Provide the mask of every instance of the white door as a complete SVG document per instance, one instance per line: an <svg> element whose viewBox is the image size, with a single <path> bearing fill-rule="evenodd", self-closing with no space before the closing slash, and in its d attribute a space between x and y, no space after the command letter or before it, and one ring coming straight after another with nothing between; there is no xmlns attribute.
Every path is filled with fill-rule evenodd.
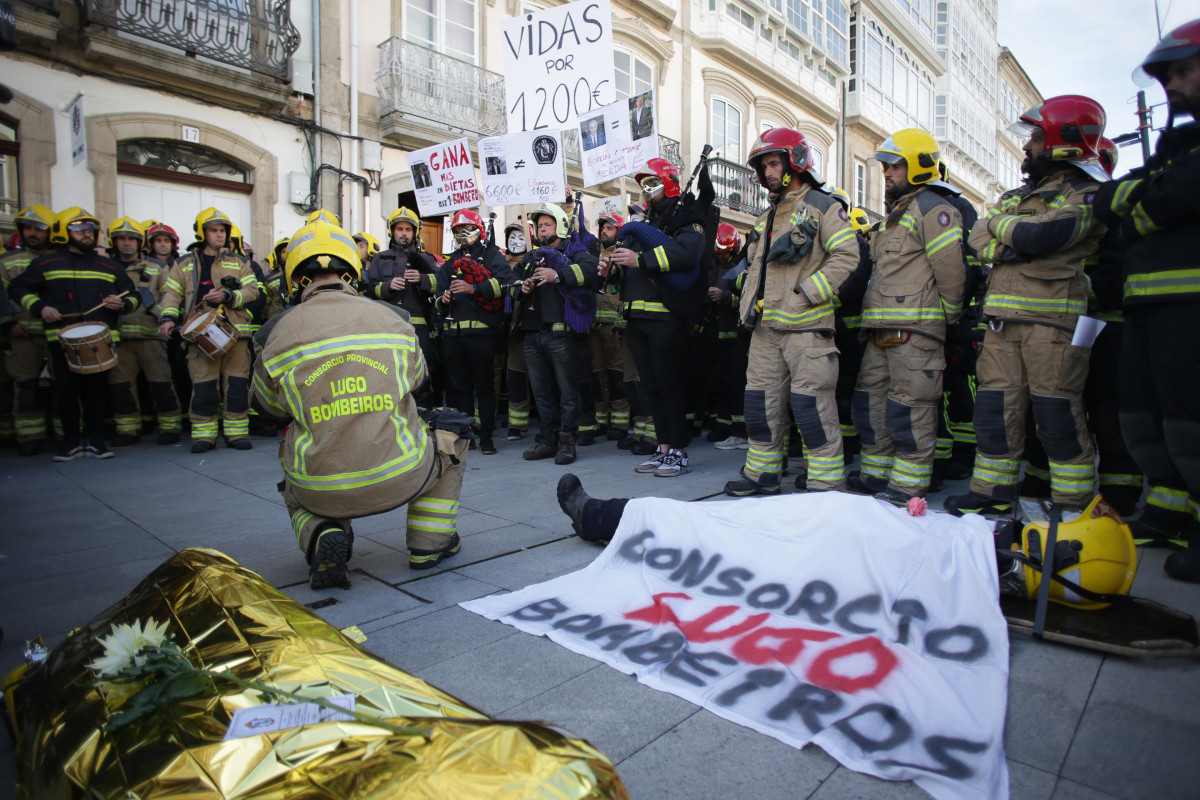
<svg viewBox="0 0 1200 800"><path fill-rule="evenodd" d="M155 219L172 227L181 238L181 250L195 240L194 227L195 217L206 208L215 207L227 215L248 237L251 231L250 196L239 193L135 176L119 175L118 180L119 214L140 221ZM269 248L272 242L255 249Z"/></svg>

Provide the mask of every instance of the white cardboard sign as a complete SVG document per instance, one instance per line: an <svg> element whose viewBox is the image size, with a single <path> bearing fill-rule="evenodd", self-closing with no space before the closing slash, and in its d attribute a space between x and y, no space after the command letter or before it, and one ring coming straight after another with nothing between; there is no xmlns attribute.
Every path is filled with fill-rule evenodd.
<svg viewBox="0 0 1200 800"><path fill-rule="evenodd" d="M488 206L552 203L560 203L566 192L565 160L559 131L531 131L513 133L503 136L479 139L479 161L482 169L483 201Z"/></svg>
<svg viewBox="0 0 1200 800"><path fill-rule="evenodd" d="M659 156L659 143L656 116L653 112L654 104L654 89L644 93L598 109L596 113L580 120L579 129L582 168L585 186L592 186L641 169L648 160Z"/></svg>
<svg viewBox="0 0 1200 800"><path fill-rule="evenodd" d="M465 137L412 152L407 157L421 217L445 215L461 208L476 207L481 203L476 176L467 141Z"/></svg>

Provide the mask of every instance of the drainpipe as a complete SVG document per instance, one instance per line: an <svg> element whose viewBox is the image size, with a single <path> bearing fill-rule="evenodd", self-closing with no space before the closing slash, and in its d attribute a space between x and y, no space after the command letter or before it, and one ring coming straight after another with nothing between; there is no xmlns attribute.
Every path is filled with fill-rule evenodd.
<svg viewBox="0 0 1200 800"><path fill-rule="evenodd" d="M321 46L321 23L320 0L311 0L312 12L313 72L313 122L317 129L314 133L313 157L312 164L314 189L315 193L314 202L318 208L323 205L321 191L319 167L323 163L322 146L322 135L320 131L322 124L321 85L321 69L322 65Z"/></svg>
<svg viewBox="0 0 1200 800"><path fill-rule="evenodd" d="M349 172L358 176L360 163L361 143L357 138L358 132L359 103L358 92L358 52L359 36L358 13L358 0L349 0L349 20L350 32L349 53L350 71L349 134L351 138ZM359 198L358 187L352 183L350 187L349 218L349 231L353 233L363 229L359 222L360 213L365 197Z"/></svg>

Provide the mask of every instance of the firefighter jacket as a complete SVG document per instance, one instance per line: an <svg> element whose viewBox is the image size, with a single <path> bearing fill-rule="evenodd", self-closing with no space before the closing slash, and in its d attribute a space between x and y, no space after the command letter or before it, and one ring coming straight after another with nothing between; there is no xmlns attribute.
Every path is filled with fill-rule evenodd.
<svg viewBox="0 0 1200 800"><path fill-rule="evenodd" d="M29 250L16 250L0 256L0 279L3 285L3 297L0 297L0 331L6 338L11 328L18 323L24 326L32 337L44 337L44 324L40 317L36 317L10 299L8 295L8 288L12 280L23 272L38 255Z"/></svg>
<svg viewBox="0 0 1200 800"><path fill-rule="evenodd" d="M13 302L39 319L43 308L52 307L66 318L44 325L47 341L57 342L61 327L81 322L98 322L108 325L114 342L120 341L119 316L133 312L140 306L140 299L124 269L111 259L92 253L79 253L65 247L34 259L23 272L11 280L8 293ZM103 307L93 310L106 296L124 293L122 311L111 311Z"/></svg>
<svg viewBox="0 0 1200 800"><path fill-rule="evenodd" d="M574 334L566 321L564 305L566 301L559 287L580 288L595 287L597 277L598 259L588 251L582 250L570 258L566 254L569 241L560 238L552 248L536 248L523 256L514 269L513 282L510 293L514 301L514 309L512 319L513 330L526 332L547 331L565 334ZM538 267L549 267L555 270L558 283L546 283L534 287L530 294L521 293L521 282L530 277ZM561 254L558 265L548 262L539 250L552 249Z"/></svg>
<svg viewBox="0 0 1200 800"><path fill-rule="evenodd" d="M246 309L251 317L251 333L256 332L266 320L266 312L268 297L265 274L257 261L249 260L258 291L257 297L252 301L246 302Z"/></svg>
<svg viewBox="0 0 1200 800"><path fill-rule="evenodd" d="M639 253L637 267L624 268L614 264L609 276L610 283L619 284L624 317L630 319L661 319L672 313L694 318L701 309L705 291L703 274L697 282L696 290L691 292L675 292L661 277L664 273L675 272L687 273L700 267L709 244L706 232L707 217L692 195L688 194L681 205L662 215L656 215L647 222L670 238L662 243L650 242L622 241L622 245Z"/></svg>
<svg viewBox="0 0 1200 800"><path fill-rule="evenodd" d="M834 298L835 317L838 330L858 330L861 326L863 301L870 279L873 266L870 253L870 246L866 238L856 232L855 237L858 249L858 264L849 277L843 282Z"/></svg>
<svg viewBox="0 0 1200 800"><path fill-rule="evenodd" d="M963 297L963 314L955 323L948 325L947 339L952 342L982 342L986 326L983 322L983 302L986 291L987 275L978 258L977 252L970 244L969 239L971 232L978 220L978 214L973 204L960 195L931 187L940 194L959 211L962 218L963 228L964 255L967 271Z"/></svg>
<svg viewBox="0 0 1200 800"><path fill-rule="evenodd" d="M166 277L166 271L160 261L150 258L141 258L123 265L126 274L133 283L141 301L139 308L120 317L121 339L126 340L166 340L158 331L159 319L163 313L159 302Z"/></svg>
<svg viewBox="0 0 1200 800"><path fill-rule="evenodd" d="M286 299L288 295L283 284L283 273L281 269L276 268L264 275L262 283L265 287L266 295L266 305L263 311L264 322L282 313L287 306Z"/></svg>
<svg viewBox="0 0 1200 800"><path fill-rule="evenodd" d="M1200 302L1200 208L1195 200L1200 182L1200 121L1165 130L1158 141L1155 153L1145 166L1117 181L1104 184L1097 198L1096 211L1102 222L1114 227L1119 225L1125 248L1123 302L1125 307L1175 302Z"/></svg>
<svg viewBox="0 0 1200 800"><path fill-rule="evenodd" d="M485 245L482 240L471 246L458 248L447 257L436 273L434 294L436 306L443 316L438 322L443 335L451 336L471 334L497 334L502 331L506 320L502 302L514 283L513 274L501 250L492 244ZM472 283L470 276L460 276L453 262L464 256L479 262L492 277ZM452 295L450 305L441 302L441 297L455 277L461 277L473 286L472 296ZM485 308L480 302L486 302L495 308Z"/></svg>
<svg viewBox="0 0 1200 800"><path fill-rule="evenodd" d="M249 338L252 333L251 315L246 306L258 297L257 280L249 261L230 250L221 250L213 259L211 279L214 287L225 290L226 301L219 305L218 312L222 312L239 333L239 338ZM162 320L180 324L198 308L208 306L202 299L206 291L199 284L202 265L197 262L199 249L180 258L171 269L165 282L160 302L162 309ZM222 286L222 278L231 277L240 284L240 288L232 289Z"/></svg>
<svg viewBox="0 0 1200 800"><path fill-rule="evenodd" d="M437 263L432 255L414 246L401 249L393 242L389 249L381 251L371 261L363 275L368 284L365 295L404 308L408 313L413 325L429 325ZM422 273L419 283L406 282L404 288L394 292L390 287L392 278L402 278L409 267Z"/></svg>
<svg viewBox="0 0 1200 800"><path fill-rule="evenodd" d="M864 329L893 330L917 332L944 342L948 323L952 324L961 316L967 272L963 242L963 226L960 212L942 196L929 187L920 186L899 199L871 238L873 269L863 306L862 325Z"/></svg>
<svg viewBox="0 0 1200 800"><path fill-rule="evenodd" d="M1099 243L1107 228L1093 214L1093 200L1100 185L1069 165L1046 176L1036 186L1026 185L1009 193L975 225L969 238L981 261L993 264L982 313L994 319L1040 323L1073 330L1078 316L1087 312L1088 286L1084 268L1097 259Z"/></svg>
<svg viewBox="0 0 1200 800"><path fill-rule="evenodd" d="M621 311L620 290L616 283L608 280L598 279L596 293L596 312L594 325L622 325ZM610 254L615 247L615 243L611 247L605 247L598 238L591 248L591 253L598 258Z"/></svg>
<svg viewBox="0 0 1200 800"><path fill-rule="evenodd" d="M834 330L834 298L839 288L859 265L859 250L854 229L840 203L806 182L800 188L773 199L767 212L760 216L747 238L745 290L741 295L739 315L745 328L753 329L759 320L770 329L783 332L811 330ZM756 302L761 299L763 303L760 314Z"/></svg>

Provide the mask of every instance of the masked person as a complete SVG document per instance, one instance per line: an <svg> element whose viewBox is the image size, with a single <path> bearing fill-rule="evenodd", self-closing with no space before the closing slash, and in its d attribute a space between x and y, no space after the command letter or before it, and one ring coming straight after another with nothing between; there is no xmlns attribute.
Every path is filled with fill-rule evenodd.
<svg viewBox="0 0 1200 800"><path fill-rule="evenodd" d="M292 238L285 267L286 281L298 304L265 324L256 337L257 358L253 394L257 410L290 425L280 450L284 477L281 489L299 546L308 561L312 589L346 586L353 543L352 518L375 515L407 504L407 541L411 569L429 569L460 551L455 525L466 458L466 440L452 437L441 443L418 416L412 389L425 381L425 366L414 329L402 309L361 297L353 286L360 279L360 264L354 240L339 227L319 219L302 227Z"/></svg>
<svg viewBox="0 0 1200 800"><path fill-rule="evenodd" d="M566 321L565 298L559 286L587 288L595 284L597 258L584 250L567 257L569 219L561 207L545 203L529 215L536 231L535 248L521 259L514 270L517 283L511 290L514 298L513 331L520 336L531 388L537 405L540 427L535 443L523 453L523 459L532 460L554 457L556 464L571 464L576 458L576 439L580 415L580 397L574 357L574 333Z"/></svg>
<svg viewBox="0 0 1200 800"><path fill-rule="evenodd" d="M120 320L120 342L117 346L117 364L109 374L111 403L116 429L113 447L135 444L140 438L142 418L138 394L138 376L144 374L154 403L159 431L158 445L172 445L179 442L181 429L180 404L172 386L166 339L158 330L158 321L161 311L159 301L166 276L165 268L157 261L142 257L144 231L136 221L124 216L110 224L108 231L112 256L123 268L139 294L140 307Z"/></svg>
<svg viewBox="0 0 1200 800"><path fill-rule="evenodd" d="M109 327L112 342L120 340L118 321L121 314L130 314L140 306L140 298L124 269L112 260L95 252L100 221L82 208L73 207L59 213L51 227L51 243L65 246L34 259L24 271L9 283L9 296L18 305L44 322L54 377L54 399L63 427L63 437L54 460L65 462L84 456L102 459L112 458L113 454L105 445L103 436L108 380L107 371L82 373L71 370L60 339L61 328L76 323L100 323ZM87 444L83 446L81 438L86 433ZM82 408L83 428L79 423Z"/></svg>
<svg viewBox="0 0 1200 800"><path fill-rule="evenodd" d="M838 352L835 344L834 299L838 290L859 265L859 248L847 215L838 202L819 189L820 181L811 171L812 162L805 136L794 130L778 127L761 135L750 152L749 163L768 192L770 207L756 222L746 249L747 268L738 312L742 326L751 331L744 405L749 446L741 478L725 484L725 493L735 497L779 493L791 409L808 455L808 489L839 490L844 486L843 447L835 397L838 372Z"/></svg>
<svg viewBox="0 0 1200 800"><path fill-rule="evenodd" d="M957 208L928 185L939 178L940 149L934 137L920 129L904 129L888 137L876 150L875 157L883 166L888 214L871 238L872 274L863 302L862 329L868 334L852 405L852 416L861 445L861 474L847 483L855 491L874 493L876 497L900 506L930 490L937 437L937 417L942 397L946 328L961 317L966 274L962 218Z"/></svg>
<svg viewBox="0 0 1200 800"><path fill-rule="evenodd" d="M229 239L234 224L217 208L208 208L197 215L194 225L196 244L194 251L178 260L168 274L161 297L162 314L159 330L165 337L194 317L209 310L232 326L239 343L251 338L252 321L248 308L259 296L257 279L248 259L229 248ZM249 434L249 389L251 357L248 346L236 343L223 352L211 357L195 343L188 347L187 364L193 386L189 414L193 442L191 452L197 454L214 450L219 424L223 425L227 446L237 450L253 449Z"/></svg>
<svg viewBox="0 0 1200 800"><path fill-rule="evenodd" d="M505 363L505 380L508 400L507 407L507 441L517 441L524 437L529 425L529 412L532 400L523 351L523 339L512 332L511 317L512 297L506 300L506 313L510 318L504 333ZM527 253L526 225L519 216L517 221L510 223L505 227L506 247L506 258L511 272Z"/></svg>
<svg viewBox="0 0 1200 800"><path fill-rule="evenodd" d="M54 211L41 204L20 209L14 221L22 248L0 256L0 278L3 282L5 312L0 317L0 328L5 355L4 367L12 384L4 390L12 412L18 451L22 457L40 454L46 439L46 411L38 385L39 379L48 362L47 343L42 319L8 300L9 284L26 269L33 260L50 252L50 231L55 219Z"/></svg>
<svg viewBox="0 0 1200 800"><path fill-rule="evenodd" d="M1069 95L1049 98L1025 112L1013 127L1028 135L1022 168L1029 178L1027 185L1006 194L973 228L970 241L981 261L993 265L983 310L988 326L976 366L979 385L975 408L977 451L969 493L946 498L943 506L952 513L1008 513L1015 499L1024 451L1026 414L1031 411L1049 460L1052 499L1067 509L1082 510L1095 496L1095 452L1082 404L1091 347L1072 343L1078 318L1086 312L1088 287L1085 266L1097 257L1105 226L1095 219L1093 201L1101 181L1109 179L1096 158L1106 118L1100 105L1088 97Z"/></svg>
<svg viewBox="0 0 1200 800"><path fill-rule="evenodd" d="M456 212L451 222L451 229L458 246L446 259L436 275L435 294L439 299L443 348L448 377L447 404L470 416L478 415L479 450L483 456L497 453L493 439L496 411L495 377L494 372L497 341L505 323L504 298L513 281L512 273L502 252L495 244L486 240L483 220L477 212L468 209Z"/></svg>

